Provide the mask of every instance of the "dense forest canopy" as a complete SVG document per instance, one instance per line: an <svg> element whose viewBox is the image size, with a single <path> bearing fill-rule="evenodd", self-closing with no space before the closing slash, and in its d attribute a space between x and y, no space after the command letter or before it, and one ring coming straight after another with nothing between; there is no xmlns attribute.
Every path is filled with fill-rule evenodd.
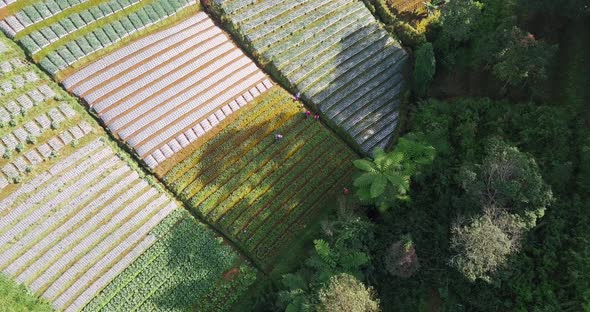
<svg viewBox="0 0 590 312"><path fill-rule="evenodd" d="M305 263L296 271L283 276L281 280L258 289L260 297L243 301L258 310L319 311L374 311L376 303L382 311L580 311L590 309L590 214L587 203L590 195L590 91L590 79L587 74L590 62L590 2L586 0L552 1L509 0L466 0L430 1L417 10L407 11L411 1L365 0L366 5L412 53L414 60L411 90L405 105L406 118L398 140L387 150L375 150L371 157L354 162L357 170L351 190L345 188L336 212L323 222Z"/></svg>

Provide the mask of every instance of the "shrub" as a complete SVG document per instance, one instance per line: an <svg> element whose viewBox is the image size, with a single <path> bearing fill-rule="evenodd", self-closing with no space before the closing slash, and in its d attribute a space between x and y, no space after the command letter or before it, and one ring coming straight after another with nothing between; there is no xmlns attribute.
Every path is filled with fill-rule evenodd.
<svg viewBox="0 0 590 312"><path fill-rule="evenodd" d="M436 62L433 47L431 43L425 43L418 48L416 52L415 60L414 77L414 82L415 92L421 97L426 95L428 90L429 85L433 78L436 70Z"/></svg>
<svg viewBox="0 0 590 312"><path fill-rule="evenodd" d="M380 311L379 302L374 291L371 287L367 287L353 276L346 273L334 276L330 280L328 286L320 290L318 296L319 298L318 311L327 312L339 312L343 311L352 312L365 312Z"/></svg>
<svg viewBox="0 0 590 312"><path fill-rule="evenodd" d="M414 244L410 236L404 236L402 239L392 244L388 250L385 257L385 265L388 272L394 276L405 278L409 278L419 270L419 263Z"/></svg>
<svg viewBox="0 0 590 312"><path fill-rule="evenodd" d="M405 22L400 21L396 21L393 25L385 27L391 32L394 33L397 37L402 43L404 45L410 47L414 49L423 44L426 43L426 36L422 33L419 32L413 27L409 24Z"/></svg>

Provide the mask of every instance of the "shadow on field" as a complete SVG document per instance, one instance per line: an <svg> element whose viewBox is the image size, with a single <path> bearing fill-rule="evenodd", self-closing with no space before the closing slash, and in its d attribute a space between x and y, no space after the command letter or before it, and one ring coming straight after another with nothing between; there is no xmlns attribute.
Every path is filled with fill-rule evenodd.
<svg viewBox="0 0 590 312"><path fill-rule="evenodd" d="M151 300L160 310L169 311L186 311L207 302L209 297L216 296L218 291L224 293L217 288L219 283L224 281L223 276L224 272L231 269L237 262L239 257L232 249L204 225L200 224L187 213L187 217L169 232L165 239L166 243L162 257L166 257L167 265L161 273L167 275L162 279L163 283Z"/></svg>
<svg viewBox="0 0 590 312"><path fill-rule="evenodd" d="M374 26L350 27L333 48L341 51L330 60L326 68L319 69L322 52L301 67L318 70L324 75L304 91L307 99L313 102L314 106L318 107L330 126L345 137L354 145L359 145L385 129L392 134L397 122L397 111L399 107L399 100L402 93L400 82L407 68L406 64L402 63L401 56L404 51L400 48L394 48L388 44L389 34L382 36L378 35L383 29L376 30ZM312 80L308 77L299 83L298 88L304 87ZM373 146L381 142L389 141L389 136L385 136L369 146ZM367 150L366 146L362 146L362 150ZM320 91L313 90L319 87Z"/></svg>

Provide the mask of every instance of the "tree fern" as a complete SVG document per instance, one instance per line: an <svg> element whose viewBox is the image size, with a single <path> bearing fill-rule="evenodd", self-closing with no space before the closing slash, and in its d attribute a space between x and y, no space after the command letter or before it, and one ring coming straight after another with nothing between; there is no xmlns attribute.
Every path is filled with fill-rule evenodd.
<svg viewBox="0 0 590 312"><path fill-rule="evenodd" d="M354 165L360 171L354 181L354 185L356 189L356 194L361 201L366 203L375 205L379 210L383 212L392 207L396 201L401 201L409 199L407 195L410 187L410 178L418 172L419 167L432 163L435 153L434 147L417 142L415 135L409 135L405 138L400 138L399 143L393 152L386 152L380 148L375 149L373 155L373 159L362 159L354 161Z"/></svg>

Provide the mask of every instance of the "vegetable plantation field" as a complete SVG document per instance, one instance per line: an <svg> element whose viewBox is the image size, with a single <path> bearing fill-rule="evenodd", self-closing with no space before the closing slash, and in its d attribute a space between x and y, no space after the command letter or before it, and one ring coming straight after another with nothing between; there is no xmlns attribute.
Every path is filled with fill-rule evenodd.
<svg viewBox="0 0 590 312"><path fill-rule="evenodd" d="M54 308L67 311L87 310L124 311L158 309L180 310L198 304L205 310L219 311L220 301L229 306L240 292L255 280L255 272L223 239L190 216L160 184L142 172L123 151L119 150L79 103L63 91L35 66L28 63L16 46L0 34L0 155L0 270L20 284L26 285L32 292L50 302ZM239 273L227 276L233 269Z"/></svg>
<svg viewBox="0 0 590 312"><path fill-rule="evenodd" d="M117 0L99 1L89 0L85 1L77 0L62 1L45 0L26 1L22 0L10 3L3 9L9 12L9 16L0 21L0 27L7 35L20 43L32 57L36 61L51 74L56 74L102 50L109 49L113 46L118 46L140 35L161 23L165 18L178 14L184 9L192 11L197 8L196 2L192 0Z"/></svg>
<svg viewBox="0 0 590 312"><path fill-rule="evenodd" d="M290 27L295 37L288 39L279 23L288 23L280 13L274 21L261 18L272 12L292 7L287 4L243 8L269 32L263 53L291 58L287 65L307 84L304 95L326 104L315 117L298 99L274 83L193 0L46 0L0 1L0 29L15 42L1 36L0 57L0 236L0 271L58 309L68 311L183 311L191 308L200 311L227 311L261 274L272 270L307 228L317 223L325 204L350 183L352 161L359 156L323 123L341 122L363 148L386 144L396 124L397 108L403 84L400 72L406 55L357 1L304 1L299 9L311 10L314 22L304 27L296 17ZM126 151L128 147L151 172L162 178L163 184L144 171ZM123 146L119 147L89 114L89 110ZM46 71L30 64L14 42L22 46L30 59ZM44 72L52 74L66 90L53 83ZM87 104L87 110L66 91ZM364 28L351 28L358 20ZM336 54L319 47L333 48ZM360 75L358 84L351 76Z"/></svg>
<svg viewBox="0 0 590 312"><path fill-rule="evenodd" d="M150 168L154 168L163 162L171 158L216 127L226 118L272 86L271 82L266 76L228 37L205 13L200 12L170 27L137 40L79 70L62 81L65 87L85 100L114 134L131 146Z"/></svg>
<svg viewBox="0 0 590 312"><path fill-rule="evenodd" d="M270 64L270 69L291 87L301 93L303 99L309 103L339 132L343 133L363 151L368 152L377 146L384 147L389 142L397 124L398 110L404 86L402 74L408 55L372 15L360 0L275 0L261 1L239 0L212 1L212 11L220 16L237 34L259 59L262 64Z"/></svg>
<svg viewBox="0 0 590 312"><path fill-rule="evenodd" d="M194 212L215 226L249 254L261 267L270 268L281 254L287 250L290 241L312 223L319 210L335 191L341 191L348 181L356 154L318 121L306 116L301 106L284 90L277 86L255 99L248 109L240 110L236 119L209 140L199 146L196 151L165 174L164 181ZM277 139L276 135L282 135L282 139Z"/></svg>

